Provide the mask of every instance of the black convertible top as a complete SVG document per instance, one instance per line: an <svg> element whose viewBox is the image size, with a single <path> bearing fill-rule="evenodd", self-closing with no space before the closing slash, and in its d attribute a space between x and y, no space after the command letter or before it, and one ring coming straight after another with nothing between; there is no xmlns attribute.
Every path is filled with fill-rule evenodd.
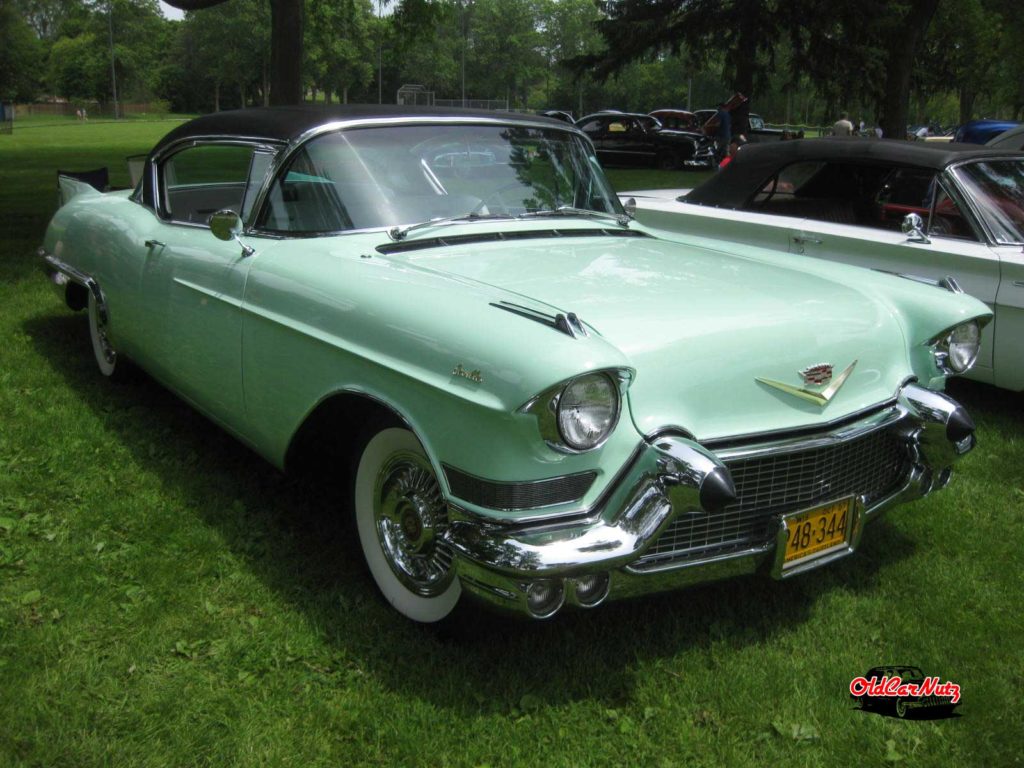
<svg viewBox="0 0 1024 768"><path fill-rule="evenodd" d="M182 139L213 136L234 136L286 142L297 138L310 129L329 122L357 119L389 119L407 117L446 117L489 118L525 123L549 123L553 127L566 128L566 122L537 115L455 108L350 104L331 106L304 106L251 108L213 113L194 119L179 126L167 134L153 149L154 154L166 146Z"/></svg>
<svg viewBox="0 0 1024 768"><path fill-rule="evenodd" d="M727 208L740 208L773 176L783 167L799 161L827 161L872 163L917 167L939 171L956 162L987 157L1006 157L1008 153L973 144L916 142L887 139L847 138L821 138L749 144L744 146L727 167L686 195L685 202Z"/></svg>

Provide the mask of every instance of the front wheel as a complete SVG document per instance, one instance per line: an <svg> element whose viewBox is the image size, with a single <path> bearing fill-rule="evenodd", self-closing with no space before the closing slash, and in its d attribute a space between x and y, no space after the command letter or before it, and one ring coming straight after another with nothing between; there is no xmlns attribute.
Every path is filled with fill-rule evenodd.
<svg viewBox="0 0 1024 768"><path fill-rule="evenodd" d="M403 428L390 427L379 430L367 440L359 458L355 474L353 501L360 544L373 579L388 602L403 615L414 621L428 623L440 621L452 612L461 594L460 584L456 576L453 555L443 536L447 529L447 508L437 479L422 447L412 432Z"/></svg>
<svg viewBox="0 0 1024 768"><path fill-rule="evenodd" d="M895 709L896 714L899 718L904 719L908 716L910 709L904 699L898 698L896 702Z"/></svg>

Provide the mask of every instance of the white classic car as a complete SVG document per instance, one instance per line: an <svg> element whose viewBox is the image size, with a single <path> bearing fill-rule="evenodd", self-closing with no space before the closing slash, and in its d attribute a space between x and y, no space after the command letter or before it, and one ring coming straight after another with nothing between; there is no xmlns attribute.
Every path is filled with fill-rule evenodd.
<svg viewBox="0 0 1024 768"><path fill-rule="evenodd" d="M964 144L935 145L888 140L836 138L803 140L744 147L729 166L694 190L652 190L620 193L622 201L635 200L637 220L655 228L760 246L801 255L850 263L925 281L977 296L994 310L995 320L984 329L980 358L970 377L1018 392L1024 385L1024 154Z"/></svg>

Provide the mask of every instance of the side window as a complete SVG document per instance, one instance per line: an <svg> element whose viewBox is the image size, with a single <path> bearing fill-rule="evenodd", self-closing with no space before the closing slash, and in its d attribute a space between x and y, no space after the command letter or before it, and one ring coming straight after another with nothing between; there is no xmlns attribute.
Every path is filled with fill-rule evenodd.
<svg viewBox="0 0 1024 768"><path fill-rule="evenodd" d="M910 213L915 213L921 216L922 220L927 221L935 193L936 177L933 171L921 169L898 169L891 172L882 185L878 193L876 202L878 211L877 226L889 229L899 229L903 218Z"/></svg>
<svg viewBox="0 0 1024 768"><path fill-rule="evenodd" d="M165 161L160 167L160 180L162 188L162 215L172 221L205 225L210 215L219 210L228 209L241 213L253 157L253 148L242 146L203 144L180 151Z"/></svg>
<svg viewBox="0 0 1024 768"><path fill-rule="evenodd" d="M975 232L968 219L964 216L958 203L950 195L944 182L939 180L936 186L934 205L928 227L928 234L941 237L950 237L974 241L978 239Z"/></svg>
<svg viewBox="0 0 1024 768"><path fill-rule="evenodd" d="M754 198L754 204L766 204L770 201L785 206L786 202L791 202L796 192L800 189L824 167L824 163L818 162L799 162L787 166L766 182Z"/></svg>
<svg viewBox="0 0 1024 768"><path fill-rule="evenodd" d="M591 120L581 126L581 130L588 135L593 136L602 133L602 122L599 120Z"/></svg>

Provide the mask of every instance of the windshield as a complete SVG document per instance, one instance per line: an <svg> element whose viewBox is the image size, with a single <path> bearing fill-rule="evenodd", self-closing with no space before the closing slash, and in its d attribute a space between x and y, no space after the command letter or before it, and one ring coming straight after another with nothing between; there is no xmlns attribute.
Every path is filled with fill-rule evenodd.
<svg viewBox="0 0 1024 768"><path fill-rule="evenodd" d="M506 216L570 207L610 214L622 214L621 206L587 142L571 132L557 129L507 125L434 124L348 129L314 138L301 148L273 184L257 226L271 231L317 233L412 224L436 218L471 215L475 218Z"/></svg>
<svg viewBox="0 0 1024 768"><path fill-rule="evenodd" d="M954 173L977 205L980 214L997 244L1024 244L1024 160L1008 159L1007 160L985 161L966 164L955 169Z"/></svg>

